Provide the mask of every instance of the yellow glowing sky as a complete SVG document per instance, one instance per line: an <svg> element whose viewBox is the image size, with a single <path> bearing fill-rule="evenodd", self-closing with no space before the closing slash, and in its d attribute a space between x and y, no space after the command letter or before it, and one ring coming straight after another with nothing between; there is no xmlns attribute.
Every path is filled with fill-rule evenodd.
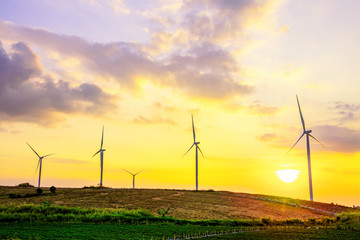
<svg viewBox="0 0 360 240"><path fill-rule="evenodd" d="M99 156L91 157L100 147L101 129L105 125L104 149L104 185L119 188L132 186L132 177L122 169L134 172L145 170L136 177L136 186L142 188L164 188L195 189L195 163L193 150L181 159L192 143L191 114L194 115L197 139L205 156L199 158L199 189L228 190L284 196L305 199L309 199L305 137L289 154L285 154L303 132L296 102L296 93L299 97L306 125L326 148L311 140L311 150L314 196L314 200L360 206L360 160L359 96L360 54L359 2L334 0L324 1L180 1L68 1L6 1L0 1L0 164L0 185L16 185L23 182L37 183L37 176L33 177L38 159L25 142L29 142L40 155L57 153L43 160L42 186L80 187L98 184L100 175ZM294 169L298 178L289 184L279 179L276 171Z"/></svg>

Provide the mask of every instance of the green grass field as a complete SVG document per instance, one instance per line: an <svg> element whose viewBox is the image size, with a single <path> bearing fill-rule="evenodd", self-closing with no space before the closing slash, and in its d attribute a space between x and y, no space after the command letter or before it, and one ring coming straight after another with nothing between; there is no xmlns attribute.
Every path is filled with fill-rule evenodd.
<svg viewBox="0 0 360 240"><path fill-rule="evenodd" d="M332 229L310 229L294 227L284 228L270 228L261 230L247 229L238 233L221 235L221 232L229 232L243 230L242 228L235 228L220 226L202 226L189 224L185 225L169 224L170 223L162 224L136 225L130 224L126 225L112 224L72 223L2 223L0 226L0 239L154 239L173 239L174 237L183 239L190 236L218 233L219 235L206 237L206 239L300 239L359 239L360 233L359 231L348 230L344 229L340 230Z"/></svg>
<svg viewBox="0 0 360 240"><path fill-rule="evenodd" d="M236 240L234 239L255 240L263 239L270 240L304 240L308 239L339 240L343 239L350 240L356 240L360 239L360 232L349 230L322 229L313 229L297 228L291 227L293 228L282 229L278 229L270 228L265 230L255 231L251 231L234 234L222 235L221 236L207 237L206 239L227 239Z"/></svg>
<svg viewBox="0 0 360 240"><path fill-rule="evenodd" d="M61 189L56 194L52 194L46 190L42 195L34 195L34 188L0 187L0 239L172 239L176 238L185 239L190 239L190 237L216 234L205 239L360 239L360 212L347 207L337 205L280 198L275 196L267 196L267 198L274 198L289 202L296 202L323 209L334 211L341 214L335 216L331 216L284 204L240 197L234 193L206 191L199 192L178 190L137 190L77 189ZM168 214L157 215L170 207Z"/></svg>
<svg viewBox="0 0 360 240"><path fill-rule="evenodd" d="M173 238L180 235L182 237L200 233L204 234L209 232L230 231L234 229L229 227L217 226L181 225L165 223L161 224L136 225L132 224L114 224L70 223L15 223L8 223L0 225L0 238L3 239L11 238L26 239L152 239Z"/></svg>

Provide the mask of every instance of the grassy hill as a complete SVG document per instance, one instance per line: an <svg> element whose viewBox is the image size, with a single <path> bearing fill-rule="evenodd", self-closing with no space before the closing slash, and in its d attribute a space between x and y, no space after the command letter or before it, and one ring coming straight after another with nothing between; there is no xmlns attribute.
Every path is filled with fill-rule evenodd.
<svg viewBox="0 0 360 240"><path fill-rule="evenodd" d="M316 218L332 215L319 210L335 213L355 211L355 209L343 206L331 204L271 196L221 191L203 191L173 190L149 189L133 189L77 188L61 188L57 189L56 194L51 194L48 188L44 188L44 193L38 196L24 197L27 194L35 193L36 188L30 187L16 187L0 186L0 205L40 204L46 202L61 206L91 208L110 208L119 209L123 208L133 210L141 208L146 209L155 214L161 208L165 209L170 208L169 215L179 219L254 219L263 218L282 219L297 218L301 219ZM18 198L10 198L9 194L18 194L22 197Z"/></svg>

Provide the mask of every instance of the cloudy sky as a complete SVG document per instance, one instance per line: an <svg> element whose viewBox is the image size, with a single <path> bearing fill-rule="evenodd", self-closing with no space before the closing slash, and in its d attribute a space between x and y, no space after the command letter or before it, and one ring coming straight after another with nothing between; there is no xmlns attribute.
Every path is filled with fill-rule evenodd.
<svg viewBox="0 0 360 240"><path fill-rule="evenodd" d="M144 188L170 188L193 189L195 182L195 163L193 150L180 159L192 143L191 114L195 116L196 134L205 157L199 159L199 188L279 195L304 199L309 199L305 138L289 154L285 154L303 132L296 101L296 93L299 97L306 125L326 148L311 140L314 199L318 201L333 202L349 205L360 205L360 191L358 185L360 178L360 128L358 124L360 115L360 48L359 1L330 0L326 1L204 0L179 0L175 1L153 0L65 0L61 1L37 0L1 0L0 5L0 151L0 185L15 185L25 181L36 185L37 177L33 177L38 159L25 142L29 142L41 155L57 153L43 160L42 186L82 187L99 184L99 158L91 156L100 148L101 128L105 127L104 186L131 187L132 177L122 169L143 172L137 176L137 186ZM298 177L292 184L281 181L275 172L286 169L298 170Z"/></svg>

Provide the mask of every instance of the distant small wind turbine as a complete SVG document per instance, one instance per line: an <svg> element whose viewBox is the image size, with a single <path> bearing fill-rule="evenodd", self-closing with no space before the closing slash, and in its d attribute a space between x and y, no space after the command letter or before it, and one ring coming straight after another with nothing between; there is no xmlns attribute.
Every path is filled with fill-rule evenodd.
<svg viewBox="0 0 360 240"><path fill-rule="evenodd" d="M31 147L29 143L26 142L27 144L39 158L38 164L35 172L35 174L38 168L39 168L39 175L38 184L38 188L40 188L41 177L42 163L42 159L46 157L54 154L54 153L43 156L41 156ZM40 166L40 168L38 167Z"/></svg>
<svg viewBox="0 0 360 240"><path fill-rule="evenodd" d="M191 150L194 145L196 146L195 156L196 164L196 191L198 191L198 150L199 150L203 157L204 157L204 156L199 146L197 145L201 143L200 142L196 142L195 128L194 127L193 115L191 115L192 117L192 122L193 136L194 142L189 149L182 157L183 157Z"/></svg>
<svg viewBox="0 0 360 240"><path fill-rule="evenodd" d="M96 156L99 152L100 154L100 164L101 170L100 183L100 187L102 187L103 171L103 152L106 151L106 150L102 148L103 144L104 131L104 127L103 125L102 132L101 145L99 151L96 152L92 157Z"/></svg>
<svg viewBox="0 0 360 240"><path fill-rule="evenodd" d="M127 172L133 176L133 189L135 189L135 176L143 171L143 170L140 171L135 174L134 174L130 172L125 169L122 169Z"/></svg>
<svg viewBox="0 0 360 240"><path fill-rule="evenodd" d="M310 133L313 131L311 130L306 130L305 125L305 123L302 114L298 98L298 96L296 95L299 111L303 129L303 133L300 137L291 148L287 153L289 153L295 146L306 133L307 154L308 164L309 186L310 194L310 201L313 201L313 194L312 181L311 164L310 149L309 136L315 140L322 146L324 147L324 145L313 136Z"/></svg>

